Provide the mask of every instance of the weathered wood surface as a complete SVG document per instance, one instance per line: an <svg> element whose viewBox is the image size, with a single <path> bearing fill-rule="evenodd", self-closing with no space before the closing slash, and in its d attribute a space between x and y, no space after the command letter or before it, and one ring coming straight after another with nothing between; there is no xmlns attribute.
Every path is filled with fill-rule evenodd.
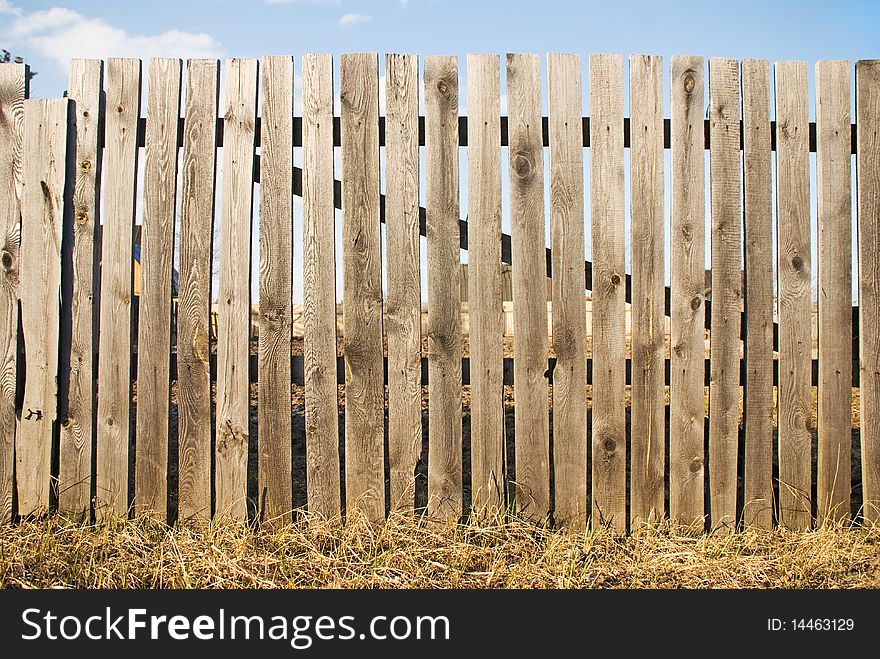
<svg viewBox="0 0 880 659"><path fill-rule="evenodd" d="M375 53L344 54L341 58L341 129L343 182L344 344L346 378L345 401L345 483L347 512L358 510L375 523L385 516L384 441L384 394L382 264L379 213L378 57Z"/></svg>
<svg viewBox="0 0 880 659"><path fill-rule="evenodd" d="M335 222L333 192L334 168L333 135L333 97L332 60L329 55L304 55L302 62L303 93L303 273L304 379L308 510L332 520L340 516L341 509L340 466L337 401L336 344Z"/></svg>
<svg viewBox="0 0 880 659"><path fill-rule="evenodd" d="M428 324L429 442L428 465L428 514L431 519L458 522L463 513L461 365L461 339L459 197L458 110L458 63L454 56L427 57L424 63L426 195L426 237L428 280Z"/></svg>
<svg viewBox="0 0 880 659"><path fill-rule="evenodd" d="M21 209L21 237L20 286L24 294L21 299L21 320L25 351L26 378L21 415L17 426L15 447L18 514L24 516L47 511L50 503L50 472L58 398L59 362L59 336L61 331L62 241L70 240L65 234L65 191L69 100L65 99L29 100L24 103L23 162Z"/></svg>
<svg viewBox="0 0 880 659"><path fill-rule="evenodd" d="M671 59L672 131L671 165L672 173L671 241L670 458L670 518L679 524L702 528L704 523L704 421L705 417L704 396L704 331L705 309L704 239L705 228L703 116L704 110L704 63L702 58L693 56L676 56Z"/></svg>
<svg viewBox="0 0 880 659"><path fill-rule="evenodd" d="M216 154L216 119L218 110L219 64L218 60L188 60L185 109L186 120L182 146L181 181L179 294L177 316L178 418L178 460L179 478L178 519L207 521L211 516L211 480L212 398L210 364L211 296Z"/></svg>
<svg viewBox="0 0 880 659"><path fill-rule="evenodd" d="M243 520L247 514L247 463L249 436L250 389L248 374L249 364L251 297L251 241L252 235L253 173L258 75L258 61L254 59L232 59L227 61L222 172L220 250L220 276L218 302L217 377L215 467L215 515Z"/></svg>
<svg viewBox="0 0 880 659"><path fill-rule="evenodd" d="M419 209L418 85L418 58L412 55L386 55L386 195L385 214L387 253L387 295L385 317L388 357L388 439L391 509L412 512L415 500L415 476L422 449L421 314Z"/></svg>
<svg viewBox="0 0 880 659"><path fill-rule="evenodd" d="M293 201L293 122L294 70L292 57L287 56L264 57L262 64L262 115L261 128L259 254L259 319L258 456L258 509L262 520L282 523L290 520L293 504L291 386L292 269Z"/></svg>
<svg viewBox="0 0 880 659"><path fill-rule="evenodd" d="M97 464L95 510L98 516L127 514L129 510L129 473L131 382L130 361L132 334L132 270L138 147L137 142L137 125L140 114L141 62L135 59L113 58L106 61L107 84L104 141L101 271L100 333L98 368Z"/></svg>
<svg viewBox="0 0 880 659"><path fill-rule="evenodd" d="M136 513L151 513L165 520L167 512L167 500L170 394L170 369L172 282L176 215L177 151L177 129L180 107L182 64L178 59L152 59L149 68L149 87L147 104L146 155L144 186L144 205L141 234L138 345L138 393L136 418L134 509Z"/></svg>

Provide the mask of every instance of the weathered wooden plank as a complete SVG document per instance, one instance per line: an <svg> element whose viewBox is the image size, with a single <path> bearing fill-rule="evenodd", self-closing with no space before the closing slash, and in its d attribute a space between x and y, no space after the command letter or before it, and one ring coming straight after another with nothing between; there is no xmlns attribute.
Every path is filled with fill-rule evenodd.
<svg viewBox="0 0 880 659"><path fill-rule="evenodd" d="M341 512L341 502L337 394L336 351L335 224L333 190L334 168L333 133L333 88L331 55L303 55L302 66L303 88L303 276L304 376L308 511L331 519L338 518Z"/></svg>
<svg viewBox="0 0 880 659"><path fill-rule="evenodd" d="M709 62L709 80L710 99L709 112L711 149L710 153L712 293L710 363L710 399L709 458L711 527L717 532L732 531L736 528L737 464L740 406L739 368L740 354L740 314L742 310L741 273L741 194L739 64L735 59L711 58Z"/></svg>
<svg viewBox="0 0 880 659"><path fill-rule="evenodd" d="M773 318L774 308L772 270L773 246L772 229L771 173L769 98L769 65L767 61L746 59L742 64L744 213L745 235L745 308L747 316L747 332L745 349L746 371L744 410L745 448L743 521L745 525L768 529L772 527L774 507L772 484L773 340Z"/></svg>
<svg viewBox="0 0 880 659"><path fill-rule="evenodd" d="M548 383L546 376L548 354L546 287L541 285L545 278L544 172L541 121L540 58L536 55L509 55L507 60L508 107L510 144L509 157L511 230L513 254L514 344L516 482L515 500L518 513L539 522L546 520L550 510Z"/></svg>
<svg viewBox="0 0 880 659"><path fill-rule="evenodd" d="M216 119L218 110L219 64L218 60L188 60L187 66L186 100L185 105L186 120L183 138L180 220L180 265L177 322L177 361L179 404L178 409L179 519L207 521L211 516L211 452L212 422L210 354L211 289L214 217L216 150Z"/></svg>
<svg viewBox="0 0 880 659"><path fill-rule="evenodd" d="M618 532L625 532L627 524L626 505L625 354L625 269L622 57L615 55L590 55L591 208L593 261L592 319L593 323L593 353L603 358L593 362L592 452L593 459L592 516L594 525L608 524Z"/></svg>
<svg viewBox="0 0 880 659"><path fill-rule="evenodd" d="M180 107L182 65L180 59L151 59L149 67L149 88L147 105L146 152L144 187L144 206L141 235L140 283L138 341L138 390L135 453L135 479L134 510L139 513L151 513L165 519L167 511L168 456L170 395L171 298L176 211L177 155L177 129Z"/></svg>
<svg viewBox="0 0 880 659"><path fill-rule="evenodd" d="M289 522L293 506L292 491L292 448L291 371L290 367L292 316L293 133L294 70L292 57L287 56L265 57L262 64L261 179L259 235L260 240L259 265L259 376L258 399L259 484L257 505L264 521Z"/></svg>
<svg viewBox="0 0 880 659"><path fill-rule="evenodd" d="M704 330L705 308L704 243L705 227L703 125L704 99L704 63L700 56L676 56L671 59L672 131L671 154L672 179L671 238L671 259L670 468L670 518L680 524L702 528L704 521Z"/></svg>
<svg viewBox="0 0 880 659"><path fill-rule="evenodd" d="M97 251L95 247L96 228L99 224L100 167L102 154L98 147L98 131L103 85L103 61L76 59L70 62L68 97L75 101L76 123L76 159L73 198L73 248L72 253L70 374L66 413L60 427L58 503L60 511L71 516L88 514L91 504L93 443L95 439L94 421L96 386L94 367L97 344Z"/></svg>
<svg viewBox="0 0 880 659"><path fill-rule="evenodd" d="M880 60L861 60L856 65L857 180L859 249L860 355L860 401L861 461L863 504L862 514L866 522L880 526L880 317L880 208Z"/></svg>
<svg viewBox="0 0 880 659"><path fill-rule="evenodd" d="M428 466L428 514L431 519L458 523L463 512L461 365L459 190L458 115L458 61L454 56L426 57L424 68L425 107L426 215L426 237L428 280L428 325L429 441Z"/></svg>
<svg viewBox="0 0 880 659"><path fill-rule="evenodd" d="M500 112L500 83L499 60L498 56L468 54L468 106L470 126L468 152L468 173L469 270L468 281L471 375L471 444L472 506L476 514L492 516L504 508L505 496L503 402L503 321L501 289L501 181L499 116Z"/></svg>
<svg viewBox="0 0 880 659"><path fill-rule="evenodd" d="M811 522L811 348L810 233L808 104L806 63L801 62L776 62L775 69L777 140L777 194L779 349L778 422L780 523L792 529L807 529Z"/></svg>
<svg viewBox="0 0 880 659"><path fill-rule="evenodd" d="M345 487L347 512L358 510L375 523L385 516L384 443L384 398L381 251L379 210L378 74L378 56L374 53L345 54L341 58L341 128L343 183L344 334L346 382L345 397Z"/></svg>
<svg viewBox="0 0 880 659"><path fill-rule="evenodd" d="M21 299L21 324L26 349L25 358L26 378L21 412L15 443L18 513L23 516L48 510L50 499L50 467L58 397L61 276L61 249L64 225L68 116L68 99L29 100L24 103L23 166L23 181L21 201L21 240L20 285L26 293Z"/></svg>
<svg viewBox="0 0 880 659"><path fill-rule="evenodd" d="M0 523L12 521L13 495L14 453L16 422L15 396L17 379L16 364L17 360L20 235L19 231L22 176L22 145L24 125L24 103L27 93L27 66L22 64L0 64L0 239L2 243L0 250L0 331L0 419Z"/></svg>
<svg viewBox="0 0 880 659"><path fill-rule="evenodd" d="M663 517L665 505L665 417L664 362L665 354L664 291L665 227L664 222L663 75L663 60L657 56L631 55L630 60L632 268L632 364L630 519L632 528L639 523L652 523Z"/></svg>
<svg viewBox="0 0 880 659"><path fill-rule="evenodd" d="M131 384L130 380L132 271L132 250L137 162L137 125L140 112L141 62L135 59L112 58L106 62L107 82L105 122L101 267L100 339L99 347L98 376L97 463L95 510L99 516L128 514Z"/></svg>
<svg viewBox="0 0 880 659"><path fill-rule="evenodd" d="M217 408L215 459L215 516L243 519L247 516L247 461L249 437L249 390L248 367L250 336L251 251L253 188L253 172L258 74L258 60L233 58L227 61L222 174L220 249L220 277L217 352Z"/></svg>
<svg viewBox="0 0 880 659"><path fill-rule="evenodd" d="M819 521L833 521L848 518L850 513L851 466L852 346L852 260L850 63L846 60L817 62L816 68L817 172L818 225L819 329L818 345L819 355L817 510Z"/></svg>
<svg viewBox="0 0 880 659"><path fill-rule="evenodd" d="M415 472L422 450L421 399L421 302L420 277L418 110L418 58L410 55L386 55L386 200L385 211L387 254L387 276L386 325L388 356L388 436L390 483L390 501L392 509L412 512L415 499Z"/></svg>
<svg viewBox="0 0 880 659"><path fill-rule="evenodd" d="M581 59L579 55L550 53L547 57L550 165L550 213L552 256L552 345L557 361L553 372L552 401L553 405L554 515L556 523L575 529L585 528L587 517L586 318L583 269L584 257L583 131L581 117Z"/></svg>

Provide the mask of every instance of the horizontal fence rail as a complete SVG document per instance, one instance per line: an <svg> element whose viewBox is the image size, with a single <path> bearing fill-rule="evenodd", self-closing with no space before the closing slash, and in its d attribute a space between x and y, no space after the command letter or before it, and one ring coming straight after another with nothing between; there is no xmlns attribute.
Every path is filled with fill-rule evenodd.
<svg viewBox="0 0 880 659"><path fill-rule="evenodd" d="M850 108L851 65L820 61L815 68L816 121L809 122L808 68L804 63L691 57L548 55L544 72L536 55L429 57L390 55L384 60L386 109L380 116L379 57L364 53L341 56L338 82L330 55L228 60L221 94L220 62L151 59L145 90L139 59L74 60L67 99L29 100L25 65L0 64L0 235L4 241L0 274L0 497L4 521L49 510L95 517L140 513L174 521L257 517L268 525L289 520L296 504L328 518L361 514L377 522L393 511L450 521L505 513L576 528L606 525L621 533L664 518L705 530L730 531L742 526L803 528L853 516L869 524L880 520L880 356L877 251L880 247L880 60L855 64L855 107ZM502 265L512 270L512 333L507 332L501 282ZM295 335L291 293L295 281L303 282L302 336ZM251 269L259 272L258 333L251 326ZM510 235L501 231L503 177L510 179ZM460 206L459 147L468 157L467 208ZM459 249L468 250L467 310L461 304ZM467 73L468 116L458 115L462 71ZM590 148L590 182L584 181L583 148ZM590 95L591 117L581 111L582 88ZM859 305L852 305L853 273L858 272ZM639 102L626 115L624 88ZM584 236L592 235L592 258L584 258ZM294 97L302 96L302 116L293 116ZM624 149L630 149L630 178L625 178ZM626 198L633 224L625 232ZM250 245L259 236L259 264Z"/></svg>

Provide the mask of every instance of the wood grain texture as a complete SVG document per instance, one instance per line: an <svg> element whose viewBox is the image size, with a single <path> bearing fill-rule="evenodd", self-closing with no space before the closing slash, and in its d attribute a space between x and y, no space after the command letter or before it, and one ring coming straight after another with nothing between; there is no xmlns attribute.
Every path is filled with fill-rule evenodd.
<svg viewBox="0 0 880 659"><path fill-rule="evenodd" d="M341 55L341 130L343 186L344 333L346 382L345 397L345 483L347 514L357 510L372 522L379 522L385 516L383 313L379 203L378 79L378 56L373 52Z"/></svg>
<svg viewBox="0 0 880 659"><path fill-rule="evenodd" d="M132 249L137 171L137 124L140 113L141 61L134 59L113 58L106 61L107 80L104 153L101 272L100 336L98 367L97 461L95 510L98 517L128 514L131 388L130 363L132 331Z"/></svg>
<svg viewBox="0 0 880 659"><path fill-rule="evenodd" d="M180 220L180 266L177 322L178 410L179 519L205 521L211 518L211 483L212 397L209 359L210 354L211 289L214 218L216 147L216 121L218 109L219 65L218 60L188 60L185 112L186 118L183 139Z"/></svg>
<svg viewBox="0 0 880 659"><path fill-rule="evenodd" d="M388 438L391 509L412 512L415 499L415 478L422 447L421 398L421 300L420 277L418 109L418 58L412 55L386 55L386 198L385 213L387 252L387 295L385 315L388 356Z"/></svg>
<svg viewBox="0 0 880 659"><path fill-rule="evenodd" d="M584 205L581 59L579 55L550 53L547 57L550 166L550 215L552 254L552 346L557 359L553 375L552 395L553 413L554 519L557 524L577 530L585 527L588 513L587 492L586 343L586 313L583 270L584 256Z"/></svg>
<svg viewBox="0 0 880 659"><path fill-rule="evenodd" d="M333 88L331 55L303 55L302 66L303 88L303 275L304 377L308 507L310 512L333 520L341 515L340 467L337 402L336 340L335 220L333 194L334 166L333 133Z"/></svg>
<svg viewBox="0 0 880 659"><path fill-rule="evenodd" d="M674 56L671 61L671 161L672 173L671 252L670 469L670 518L679 524L701 528L704 524L704 349L705 292L704 255L705 218L703 121L704 105L704 63L702 58L693 56Z"/></svg>
<svg viewBox="0 0 880 659"><path fill-rule="evenodd" d="M631 55L630 60L632 269L632 363L630 524L634 529L638 523L652 523L663 517L665 508L665 344L664 301L665 263L663 104L663 59L657 56Z"/></svg>
<svg viewBox="0 0 880 659"><path fill-rule="evenodd" d="M454 523L461 519L463 512L461 364L460 250L459 217L458 83L458 61L454 56L427 57L424 66L426 193L426 237L428 280L428 328L429 442L428 465L428 515L431 519Z"/></svg>
<svg viewBox="0 0 880 659"><path fill-rule="evenodd" d="M138 342L138 389L135 452L135 481L134 512L153 514L164 520L167 514L167 497L169 436L170 384L171 302L176 214L177 154L177 127L180 109L182 62L178 59L151 59L149 67L149 86L147 106L145 176L144 181L144 205L141 234L140 283Z"/></svg>
<svg viewBox="0 0 880 659"><path fill-rule="evenodd" d="M627 524L626 503L625 354L625 267L622 57L616 55L590 55L591 209L593 261L593 354L603 356L593 361L592 456L592 517L594 525L607 524L620 533L625 532Z"/></svg>
<svg viewBox="0 0 880 659"><path fill-rule="evenodd" d="M469 260L468 289L470 332L472 506L476 514L491 516L502 510L505 504L503 392L503 329L501 287L501 198L499 57L492 55L469 54L467 62L469 131L468 158L468 194Z"/></svg>
<svg viewBox="0 0 880 659"><path fill-rule="evenodd" d="M773 250L771 184L771 148L769 106L770 75L768 61L747 59L742 61L744 219L745 231L745 307L747 318L747 332L745 349L746 375L744 406L745 450L743 524L769 530L772 526L774 513L772 480L773 355L774 296L772 268Z"/></svg>
<svg viewBox="0 0 880 659"><path fill-rule="evenodd" d="M510 146L509 159L511 231L513 260L515 421L516 492L515 499L518 513L537 522L546 520L550 512L549 432L547 362L548 353L546 287L541 285L546 276L544 207L544 179L541 105L540 58L536 55L507 55L507 79Z"/></svg>
<svg viewBox="0 0 880 659"><path fill-rule="evenodd" d="M807 70L804 62L777 62L775 66L775 86L777 133L777 166L778 276L779 350L778 419L780 524L793 529L807 529L811 523L811 364L810 211Z"/></svg>
<svg viewBox="0 0 880 659"><path fill-rule="evenodd" d="M258 463L258 510L264 522L282 523L290 521L293 505L292 486L291 348L292 310L293 160L293 122L294 70L292 58L288 56L264 57L262 64L262 115L261 128L259 254L259 310Z"/></svg>
<svg viewBox="0 0 880 659"><path fill-rule="evenodd" d="M252 211L253 201L253 174L258 74L258 60L234 58L227 61L221 198L220 267L217 355L217 408L215 458L215 517L243 519L247 516L247 462L249 438L249 375Z"/></svg>
<svg viewBox="0 0 880 659"><path fill-rule="evenodd" d="M880 525L880 317L880 218L880 60L860 60L856 65L857 160L859 253L860 341L860 415L863 507L862 514L867 524Z"/></svg>
<svg viewBox="0 0 880 659"><path fill-rule="evenodd" d="M95 398L96 394L95 361L97 354L97 311L98 283L97 252L95 243L96 229L99 225L100 176L102 155L98 148L98 126L103 107L103 60L73 59L70 64L68 95L75 102L76 122L76 157L73 199L73 237L72 270L70 372L66 411L60 429L59 446L58 507L63 513L74 516L88 515L91 506L93 445L95 441Z"/></svg>
<svg viewBox="0 0 880 659"><path fill-rule="evenodd" d="M19 328L18 307L20 268L20 210L22 178L22 146L24 126L24 105L27 87L27 66L22 64L0 64L0 242L0 333L0 523L11 522L13 511L13 494L14 454L16 423L15 399L17 378L16 369L18 333Z"/></svg>
<svg viewBox="0 0 880 659"><path fill-rule="evenodd" d="M740 95L739 63L736 59L710 58L709 63L709 90L711 212L712 227L711 246L712 308L711 312L709 465L711 526L717 532L732 531L736 528L737 476L737 462L741 396L739 388L741 288L741 234Z"/></svg>
<svg viewBox="0 0 880 659"><path fill-rule="evenodd" d="M819 522L848 519L850 512L851 466L852 362L852 255L850 63L846 60L817 62L816 66L817 178L818 220L819 338L817 514Z"/></svg>
<svg viewBox="0 0 880 659"><path fill-rule="evenodd" d="M21 319L25 350L26 383L15 445L18 512L22 517L47 511L50 503L50 470L58 397L61 276L61 249L63 233L69 101L65 99L29 100L24 103L23 178L21 205L21 240L20 285L26 293L21 300Z"/></svg>

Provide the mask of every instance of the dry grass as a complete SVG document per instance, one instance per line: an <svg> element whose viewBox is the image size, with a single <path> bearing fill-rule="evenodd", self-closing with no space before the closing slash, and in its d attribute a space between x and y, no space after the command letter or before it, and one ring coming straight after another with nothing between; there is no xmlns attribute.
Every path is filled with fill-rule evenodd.
<svg viewBox="0 0 880 659"><path fill-rule="evenodd" d="M184 526L173 528L146 519L109 521L93 526L51 516L0 528L0 585L6 588L84 587L89 588L401 588L880 588L880 530L840 525L805 533L748 531L730 536L678 534L667 527L646 529L625 539L604 531L573 533L544 529L514 521L501 524L439 527L398 517L376 527L355 522L343 527L312 520L271 530L232 523L216 524L201 530Z"/></svg>

